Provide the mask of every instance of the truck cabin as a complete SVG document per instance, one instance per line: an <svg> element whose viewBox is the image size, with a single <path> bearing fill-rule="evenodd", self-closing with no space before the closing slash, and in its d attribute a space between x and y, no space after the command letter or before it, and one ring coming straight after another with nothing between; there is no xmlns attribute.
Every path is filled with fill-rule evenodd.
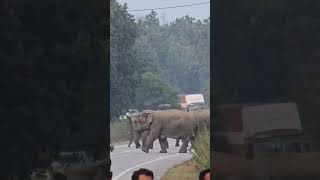
<svg viewBox="0 0 320 180"><path fill-rule="evenodd" d="M205 104L200 102L201 103L192 103L187 106L187 111L190 112L197 111L206 110Z"/></svg>

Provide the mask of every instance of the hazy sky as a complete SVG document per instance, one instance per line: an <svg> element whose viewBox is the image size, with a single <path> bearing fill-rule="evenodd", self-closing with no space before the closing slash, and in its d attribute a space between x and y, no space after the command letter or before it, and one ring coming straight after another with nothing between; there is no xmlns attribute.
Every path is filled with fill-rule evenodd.
<svg viewBox="0 0 320 180"><path fill-rule="evenodd" d="M116 0L121 4L127 3L129 13L134 14L135 18L143 16L150 13L151 11L152 10L142 11L131 11L133 10L150 9L162 7L168 7L186 5L210 2L210 0ZM175 20L175 19L183 16L188 15L201 20L209 17L210 15L210 4L202 4L200 5L193 6L187 7L181 7L177 8L169 9L154 10L157 12L161 22L163 23L164 19L167 22L171 22Z"/></svg>

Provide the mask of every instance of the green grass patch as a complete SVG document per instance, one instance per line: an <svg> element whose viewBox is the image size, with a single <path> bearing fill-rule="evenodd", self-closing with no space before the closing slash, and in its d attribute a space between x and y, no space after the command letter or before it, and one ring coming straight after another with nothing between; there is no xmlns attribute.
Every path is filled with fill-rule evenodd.
<svg viewBox="0 0 320 180"><path fill-rule="evenodd" d="M112 122L110 125L110 137L112 142L114 143L118 142L125 141L129 140L128 127L128 120L124 120L120 121Z"/></svg>
<svg viewBox="0 0 320 180"><path fill-rule="evenodd" d="M195 161L191 160L190 160L171 168L159 179L162 180L173 180L177 179L190 180L198 180L198 174Z"/></svg>
<svg viewBox="0 0 320 180"><path fill-rule="evenodd" d="M198 173L199 172L202 170L210 168L210 131L206 129L204 129L195 140L192 144L194 150L193 155L193 159L195 162Z"/></svg>

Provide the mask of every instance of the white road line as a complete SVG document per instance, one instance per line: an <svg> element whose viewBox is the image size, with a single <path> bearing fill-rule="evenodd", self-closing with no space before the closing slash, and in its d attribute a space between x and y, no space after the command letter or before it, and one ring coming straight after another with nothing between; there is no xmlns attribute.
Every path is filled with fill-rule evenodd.
<svg viewBox="0 0 320 180"><path fill-rule="evenodd" d="M135 150L130 150L117 153L112 153L110 154L111 156L114 155L126 153L130 152L141 151L141 149L137 149Z"/></svg>
<svg viewBox="0 0 320 180"><path fill-rule="evenodd" d="M176 154L171 155L158 158L144 163L139 164L133 167L127 169L115 177L111 179L115 180L119 179L119 178L127 173L132 170L141 166L142 166L153 163L153 162L169 158L180 155L182 155L178 153Z"/></svg>

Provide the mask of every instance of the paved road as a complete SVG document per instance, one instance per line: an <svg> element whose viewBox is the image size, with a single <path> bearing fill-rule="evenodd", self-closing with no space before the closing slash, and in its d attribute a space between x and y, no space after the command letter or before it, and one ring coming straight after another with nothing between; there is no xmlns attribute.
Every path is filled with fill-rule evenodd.
<svg viewBox="0 0 320 180"><path fill-rule="evenodd" d="M160 149L159 142L157 141L154 142L154 149L152 149L147 153L142 152L141 149L136 149L134 143L128 149L127 144L116 146L113 152L111 152L112 167L111 168L113 172L113 180L130 180L133 172L134 171L140 168L146 168L151 170L154 172L155 180L160 180L160 177L170 168L174 166L192 158L192 154L190 152L186 153L178 153L181 147L175 147L175 140L171 139L168 139L169 145L168 153L165 154L159 153Z"/></svg>

